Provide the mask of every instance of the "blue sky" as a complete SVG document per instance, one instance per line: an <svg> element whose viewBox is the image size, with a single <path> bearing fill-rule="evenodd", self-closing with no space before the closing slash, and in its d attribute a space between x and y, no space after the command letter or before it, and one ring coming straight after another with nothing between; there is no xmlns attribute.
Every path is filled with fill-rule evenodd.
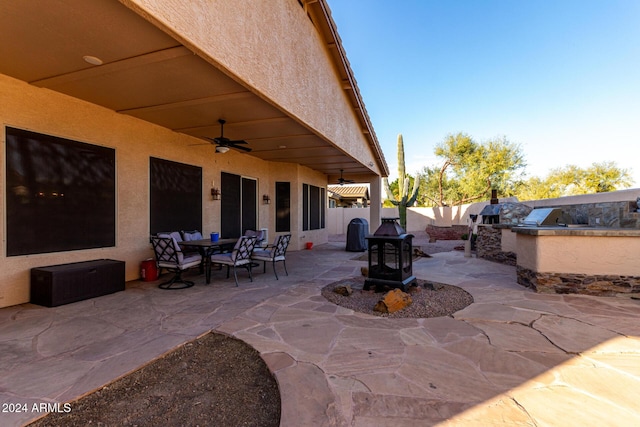
<svg viewBox="0 0 640 427"><path fill-rule="evenodd" d="M327 0L370 117L390 168L391 178L397 177L396 140L398 132L403 134L408 172L414 173L423 167L441 164L433 154L434 146L451 133L466 132L479 143L500 135L521 146L525 155L528 175L545 176L550 169L571 164L586 168L595 162L614 161L621 168L629 169L635 182L634 187L640 187L640 0L394 0Z"/></svg>

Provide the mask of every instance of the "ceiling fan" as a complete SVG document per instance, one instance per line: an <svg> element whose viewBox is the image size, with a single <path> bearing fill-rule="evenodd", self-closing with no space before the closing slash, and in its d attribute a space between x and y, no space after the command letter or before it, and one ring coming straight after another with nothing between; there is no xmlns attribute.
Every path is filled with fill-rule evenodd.
<svg viewBox="0 0 640 427"><path fill-rule="evenodd" d="M212 138L204 137L213 143L217 144L216 148L216 152L221 153L226 153L230 148L234 148L240 150L248 152L252 151L252 149L242 145L249 144L243 140L231 140L228 138L224 137L224 131L223 127L226 122L223 118L218 120L221 126L221 133L220 137Z"/></svg>
<svg viewBox="0 0 640 427"><path fill-rule="evenodd" d="M343 185L346 183L354 183L354 181L352 180L347 179L343 178L343 169L341 169L340 172L340 178L338 179L338 183L339 185Z"/></svg>

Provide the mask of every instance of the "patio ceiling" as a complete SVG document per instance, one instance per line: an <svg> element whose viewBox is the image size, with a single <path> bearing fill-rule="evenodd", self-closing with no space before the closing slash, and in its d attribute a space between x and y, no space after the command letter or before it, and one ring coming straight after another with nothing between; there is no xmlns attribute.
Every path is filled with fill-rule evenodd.
<svg viewBox="0 0 640 427"><path fill-rule="evenodd" d="M115 0L21 0L2 2L0 6L0 72L34 85L66 94L198 138L220 136L220 127L216 120L223 117L227 122L224 129L226 138L247 140L253 151L248 154L269 161L297 163L336 177L342 168L347 174L370 174L374 168L363 165L346 154L338 147L310 130L197 55L170 36ZM373 132L347 64L343 63L341 71L344 89L349 91L354 110L358 112L365 135ZM325 38L329 37L328 49L344 61L343 52L336 43L332 25L324 22L319 29ZM386 164L374 136L368 135L380 168L386 176ZM82 58L87 55L99 58L104 62L99 66L91 65ZM321 3L312 2L316 12L322 12ZM205 149L194 145L193 149L209 153Z"/></svg>

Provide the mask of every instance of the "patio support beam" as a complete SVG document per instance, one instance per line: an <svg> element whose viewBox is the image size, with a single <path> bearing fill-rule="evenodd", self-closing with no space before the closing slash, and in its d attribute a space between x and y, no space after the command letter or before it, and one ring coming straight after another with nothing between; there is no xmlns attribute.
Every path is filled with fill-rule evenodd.
<svg viewBox="0 0 640 427"><path fill-rule="evenodd" d="M379 227L381 223L381 213L382 201L381 194L382 188L381 181L382 181L380 176L374 176L369 180L370 187L369 191L370 203L370 217L369 226L370 228L369 233L371 233Z"/></svg>

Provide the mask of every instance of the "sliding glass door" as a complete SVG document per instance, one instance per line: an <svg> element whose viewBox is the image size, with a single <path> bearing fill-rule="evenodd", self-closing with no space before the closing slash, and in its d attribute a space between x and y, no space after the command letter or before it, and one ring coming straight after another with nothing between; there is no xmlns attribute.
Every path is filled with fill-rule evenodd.
<svg viewBox="0 0 640 427"><path fill-rule="evenodd" d="M247 230L256 230L258 222L257 213L257 180L253 178L249 178L238 175L223 172L221 178L221 238L233 238L241 236Z"/></svg>

